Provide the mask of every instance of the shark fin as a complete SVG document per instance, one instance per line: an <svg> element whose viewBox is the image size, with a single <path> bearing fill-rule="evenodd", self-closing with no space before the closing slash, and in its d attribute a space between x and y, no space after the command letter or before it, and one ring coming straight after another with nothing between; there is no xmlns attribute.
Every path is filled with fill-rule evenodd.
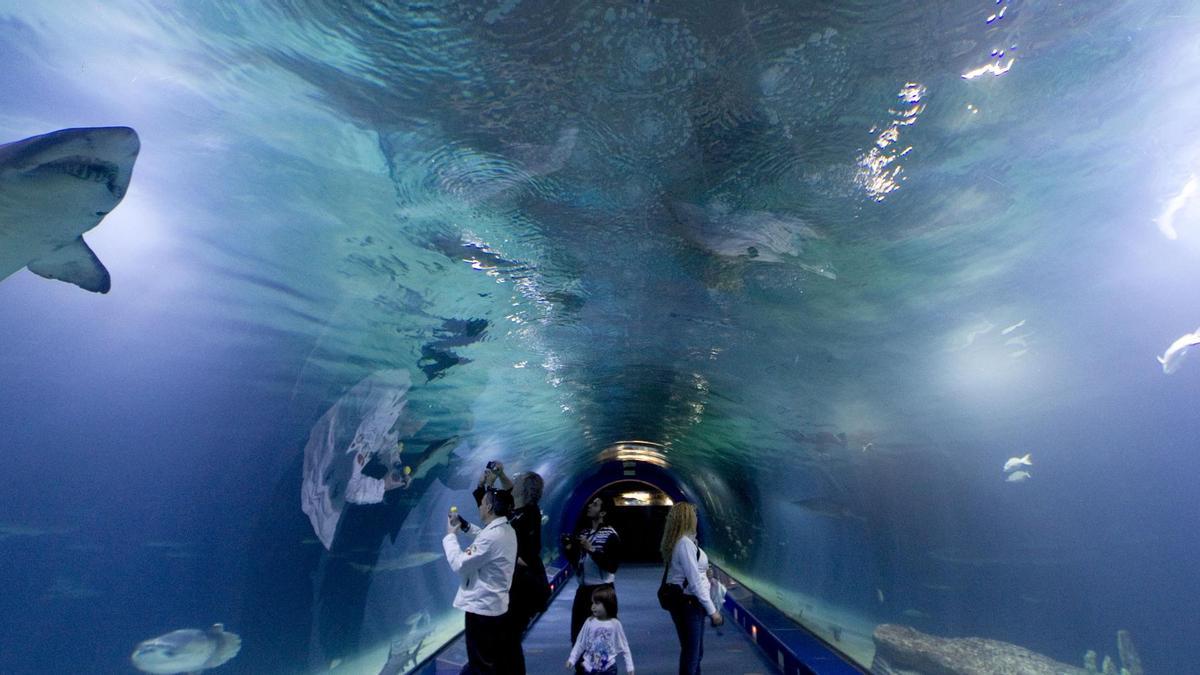
<svg viewBox="0 0 1200 675"><path fill-rule="evenodd" d="M223 624L217 623L206 631L207 636L217 643L213 653L203 665L202 670L215 668L227 662L239 653L242 643L240 636L234 633L226 632Z"/></svg>
<svg viewBox="0 0 1200 675"><path fill-rule="evenodd" d="M72 242L56 249L48 255L32 262L28 266L29 270L42 277L71 283L91 292L106 293L111 289L110 274L80 236Z"/></svg>

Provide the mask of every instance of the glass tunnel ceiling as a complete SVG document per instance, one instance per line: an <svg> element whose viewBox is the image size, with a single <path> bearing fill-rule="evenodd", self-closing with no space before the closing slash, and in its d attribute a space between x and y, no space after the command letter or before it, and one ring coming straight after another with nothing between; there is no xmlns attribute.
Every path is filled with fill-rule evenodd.
<svg viewBox="0 0 1200 675"><path fill-rule="evenodd" d="M546 475L548 513L617 441L651 442L702 505L713 558L798 617L814 601L847 626L850 655L869 660L871 626L891 620L947 636L983 635L1028 646L1070 663L1129 627L1168 672L1200 656L1153 616L1195 613L1195 582L1141 560L1152 541L1166 562L1198 552L1170 526L1187 513L1179 463L1194 469L1196 363L1166 379L1153 358L1200 323L1200 212L1186 187L1200 169L1196 6L1185 2L1028 3L980 2L451 3L415 4L292 2L283 5L118 3L88 10L0 3L0 48L14 66L0 79L14 96L0 110L4 142L70 126L131 125L143 144L127 198L86 238L114 279L104 298L22 272L0 284L0 318L27 331L0 336L9 381L61 390L13 407L4 419L16 446L34 449L73 439L60 419L78 413L83 434L114 424L99 440L120 467L122 443L153 449L149 465L175 479L192 466L248 509L297 499L294 471L324 416L364 385L389 381L405 398L391 433L414 464L444 463L435 486L461 491L490 457ZM1006 482L1005 459L1033 452L1032 480ZM188 481L177 501L215 510L215 498Z"/></svg>

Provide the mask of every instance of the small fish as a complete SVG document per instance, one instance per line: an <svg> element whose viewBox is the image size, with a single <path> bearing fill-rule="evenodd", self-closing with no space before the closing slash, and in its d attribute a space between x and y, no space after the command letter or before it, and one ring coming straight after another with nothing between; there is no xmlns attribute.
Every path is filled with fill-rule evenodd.
<svg viewBox="0 0 1200 675"><path fill-rule="evenodd" d="M1021 466L1032 466L1031 457L1031 453L1025 455L1022 457L1013 457L1007 460L1004 465L1004 471L1007 472L1014 470Z"/></svg>
<svg viewBox="0 0 1200 675"><path fill-rule="evenodd" d="M1167 349L1163 355L1156 358L1162 367L1164 374L1172 374L1179 369L1190 347L1200 345L1200 327L1193 333L1185 334L1173 342Z"/></svg>
<svg viewBox="0 0 1200 675"><path fill-rule="evenodd" d="M433 630L430 615L426 612L420 612L409 616L405 621L409 628L408 632L400 638L393 640L390 646L388 660L379 675L397 675L401 673L409 672L409 667L417 664L419 653Z"/></svg>
<svg viewBox="0 0 1200 675"><path fill-rule="evenodd" d="M459 441L459 436L451 436L451 437L435 441L429 444L424 451L424 455L410 476L411 480L419 480L423 478L431 471L439 466L445 466L449 464L451 453L457 446Z"/></svg>
<svg viewBox="0 0 1200 675"><path fill-rule="evenodd" d="M1030 478L1031 474L1025 471L1016 471L1008 475L1006 479L1007 482L1022 482Z"/></svg>
<svg viewBox="0 0 1200 675"><path fill-rule="evenodd" d="M882 590L877 588L877 597L880 604L883 604L885 601L885 596Z"/></svg>
<svg viewBox="0 0 1200 675"><path fill-rule="evenodd" d="M131 656L132 663L138 670L158 675L173 675L185 673L196 673L222 665L237 655L241 647L240 636L225 631L223 625L218 623L206 630L190 629L177 630L140 643Z"/></svg>
<svg viewBox="0 0 1200 675"><path fill-rule="evenodd" d="M911 618L921 619L925 619L930 618L928 614L920 610L913 608L908 608L910 609L905 609L902 613L903 616Z"/></svg>
<svg viewBox="0 0 1200 675"><path fill-rule="evenodd" d="M1174 225L1174 219L1177 214L1196 193L1200 185L1200 181L1197 176L1192 175L1179 193L1169 200L1161 215L1156 221L1161 232L1170 240L1175 240L1179 237Z"/></svg>
<svg viewBox="0 0 1200 675"><path fill-rule="evenodd" d="M1006 328L1001 331L1001 335L1007 335L1011 333L1015 330L1025 325L1026 320L1023 319L1017 323L1010 326Z"/></svg>

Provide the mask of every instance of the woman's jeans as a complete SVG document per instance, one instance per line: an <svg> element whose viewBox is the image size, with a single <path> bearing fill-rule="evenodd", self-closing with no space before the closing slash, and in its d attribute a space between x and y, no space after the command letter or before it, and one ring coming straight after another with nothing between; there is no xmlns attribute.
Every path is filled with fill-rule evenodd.
<svg viewBox="0 0 1200 675"><path fill-rule="evenodd" d="M678 675L700 675L701 671L700 665L703 654L703 643L704 623L706 616L704 609L690 598L683 606L673 609L670 613L678 635L681 647Z"/></svg>

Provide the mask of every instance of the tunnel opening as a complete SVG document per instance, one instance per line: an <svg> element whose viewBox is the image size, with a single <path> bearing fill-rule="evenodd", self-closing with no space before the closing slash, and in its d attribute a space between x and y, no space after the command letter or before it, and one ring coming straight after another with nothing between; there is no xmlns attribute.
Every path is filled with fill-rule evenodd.
<svg viewBox="0 0 1200 675"><path fill-rule="evenodd" d="M662 563L659 547L668 512L674 501L665 491L650 483L633 480L622 480L604 486L586 498L585 505L597 497L603 497L612 505L605 521L617 531L621 539L621 563ZM576 520L575 531L586 528L588 523L581 513Z"/></svg>
<svg viewBox="0 0 1200 675"><path fill-rule="evenodd" d="M661 556L658 550L667 513L673 503L686 500L697 505L701 532L705 527L702 504L687 486L683 484L665 461L649 461L645 458L626 459L608 451L614 448L625 448L629 443L611 445L601 456L601 462L594 471L580 478L564 501L558 521L559 537L573 533L586 526L584 515L586 504L597 496L610 496L613 505L607 519L622 538L622 563L661 563Z"/></svg>

